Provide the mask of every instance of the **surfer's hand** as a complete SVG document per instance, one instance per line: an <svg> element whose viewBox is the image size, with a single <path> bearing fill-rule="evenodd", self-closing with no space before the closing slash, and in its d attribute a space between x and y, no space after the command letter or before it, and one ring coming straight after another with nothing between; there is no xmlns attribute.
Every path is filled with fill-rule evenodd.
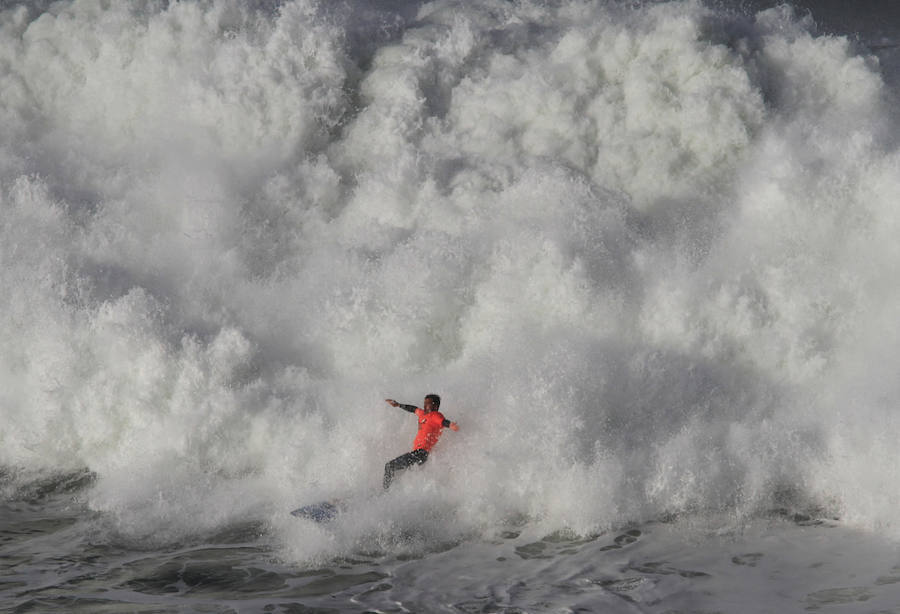
<svg viewBox="0 0 900 614"><path fill-rule="evenodd" d="M400 404L398 402L392 399L386 399L385 401L389 404L394 407L396 407Z"/></svg>
<svg viewBox="0 0 900 614"><path fill-rule="evenodd" d="M452 421L449 427L449 428L454 431L459 431L459 427L457 423L453 422Z"/></svg>

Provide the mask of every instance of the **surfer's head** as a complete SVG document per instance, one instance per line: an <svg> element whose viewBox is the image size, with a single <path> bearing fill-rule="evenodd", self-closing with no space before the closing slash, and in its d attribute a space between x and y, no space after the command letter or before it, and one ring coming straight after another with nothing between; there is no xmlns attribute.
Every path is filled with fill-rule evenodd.
<svg viewBox="0 0 900 614"><path fill-rule="evenodd" d="M439 395L433 394L427 394L424 400L423 407L424 411L434 411L438 409L440 405L441 400Z"/></svg>

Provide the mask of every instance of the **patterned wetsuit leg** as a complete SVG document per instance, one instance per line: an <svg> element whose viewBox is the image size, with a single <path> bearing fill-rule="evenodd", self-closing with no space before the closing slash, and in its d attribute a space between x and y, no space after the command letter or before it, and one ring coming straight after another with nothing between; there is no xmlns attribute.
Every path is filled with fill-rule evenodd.
<svg viewBox="0 0 900 614"><path fill-rule="evenodd" d="M402 455L386 463L383 484L385 490L389 488L393 480L394 472L405 469L413 465L424 463L428 457L428 452L423 449L417 449Z"/></svg>

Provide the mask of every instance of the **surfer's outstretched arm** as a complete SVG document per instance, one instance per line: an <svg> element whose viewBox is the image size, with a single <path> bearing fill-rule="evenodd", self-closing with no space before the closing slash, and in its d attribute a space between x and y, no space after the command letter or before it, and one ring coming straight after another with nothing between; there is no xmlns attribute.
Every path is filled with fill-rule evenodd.
<svg viewBox="0 0 900 614"><path fill-rule="evenodd" d="M415 413L418 407L414 405L402 404L393 399L385 399L386 402L394 407L398 407L410 413ZM454 431L458 431L459 427L457 423L444 419L442 425L445 428L449 428Z"/></svg>
<svg viewBox="0 0 900 614"><path fill-rule="evenodd" d="M417 408L415 405L401 404L395 400L391 399L386 399L386 402L394 407L398 407L410 413L414 413Z"/></svg>

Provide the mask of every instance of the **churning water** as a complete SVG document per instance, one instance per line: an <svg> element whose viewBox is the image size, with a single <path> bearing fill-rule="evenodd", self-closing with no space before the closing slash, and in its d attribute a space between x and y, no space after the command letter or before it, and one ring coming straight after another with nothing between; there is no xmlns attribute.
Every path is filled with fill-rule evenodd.
<svg viewBox="0 0 900 614"><path fill-rule="evenodd" d="M755 2L451 1L134 1L0 2L0 449L3 555L0 602L16 612L580 611L899 611L900 376L900 165L897 91L900 73L897 9L890 2L823 3L806 8ZM416 422L382 400L418 403L430 391L443 395L442 411L461 428L445 434L428 463L402 475L388 495L379 494L383 462L410 449ZM334 496L350 499L347 512L326 526L288 516L296 506Z"/></svg>

